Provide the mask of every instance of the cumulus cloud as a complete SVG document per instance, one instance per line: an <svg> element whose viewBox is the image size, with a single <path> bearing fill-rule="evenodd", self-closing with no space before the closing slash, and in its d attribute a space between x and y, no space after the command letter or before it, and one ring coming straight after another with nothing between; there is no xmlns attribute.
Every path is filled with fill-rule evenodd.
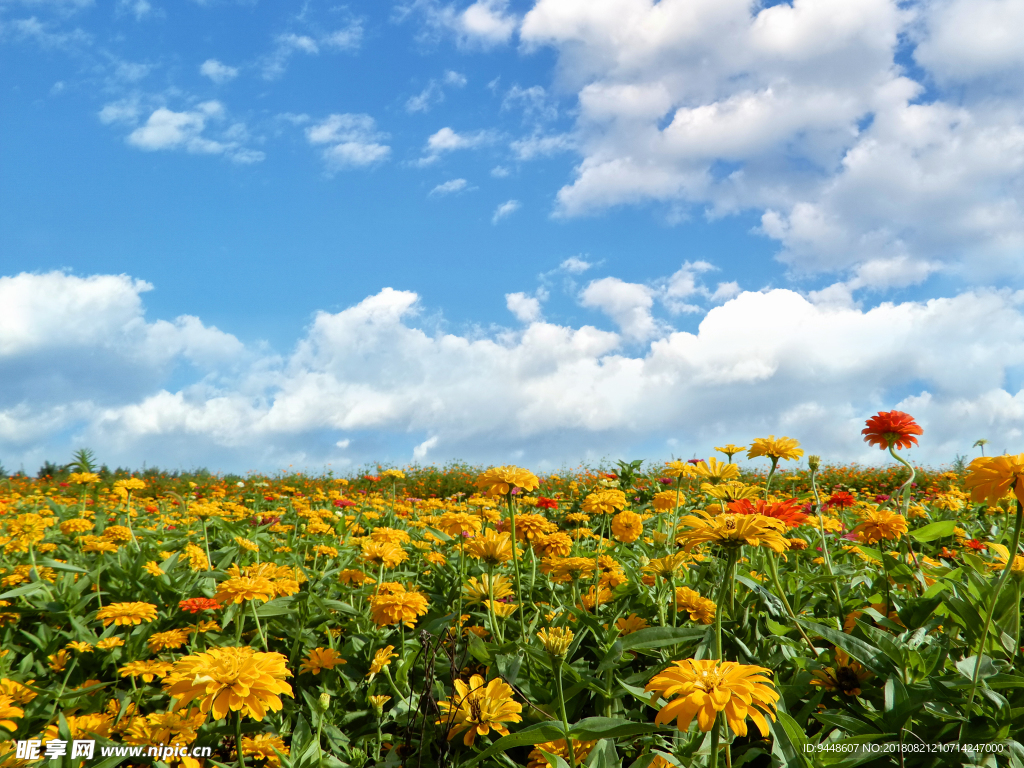
<svg viewBox="0 0 1024 768"><path fill-rule="evenodd" d="M492 216L492 224L496 224L501 220L509 216L521 207L520 201L512 199L498 205Z"/></svg>
<svg viewBox="0 0 1024 768"><path fill-rule="evenodd" d="M431 328L421 319L418 294L388 288L336 313L320 312L292 350L282 356L244 347L236 338L193 318L147 320L143 298L150 285L123 275L78 276L53 273L0 278L0 376L0 450L8 467L66 455L84 443L113 463L208 464L226 470L356 460L465 457L496 462L519 450L528 466L554 469L565 461L642 451L657 459L670 451L707 455L721 439L741 443L770 433L797 436L809 451L837 460L883 460L859 439L864 417L896 407L914 414L925 430L915 461L945 463L983 436L997 449L1019 450L1024 431L1024 396L1018 374L1024 364L1024 292L977 291L921 302L884 303L869 309L816 302L786 289L740 293L707 312L692 333L652 327L647 319L656 289L609 278L586 288L595 307L619 318L620 332L546 323L526 293L505 296L522 328L461 335ZM406 447L387 457L367 435L388 435ZM169 386L183 361L193 377L182 386Z"/></svg>
<svg viewBox="0 0 1024 768"><path fill-rule="evenodd" d="M519 22L519 17L509 11L509 0L477 0L469 5L441 2L437 0L414 0L399 7L399 16L416 15L425 22L424 34L428 37L453 36L459 46L471 48L489 48L509 42Z"/></svg>
<svg viewBox="0 0 1024 768"><path fill-rule="evenodd" d="M442 196L463 191L468 187L467 179L459 178L447 181L437 185L431 190L430 195L438 195Z"/></svg>
<svg viewBox="0 0 1024 768"><path fill-rule="evenodd" d="M390 146L380 143L387 139L387 135L378 131L374 119L367 114L332 114L322 122L306 128L307 140L314 145L327 145L323 152L323 157L329 170L336 171L359 167L365 167L382 162L388 158L391 152Z"/></svg>
<svg viewBox="0 0 1024 768"><path fill-rule="evenodd" d="M736 0L613 0L594 4L538 0L522 21L520 37L527 48L550 47L558 54L557 84L578 94L579 108L574 131L545 145L525 140L512 148L524 156L543 148L577 151L581 158L573 178L557 194L556 215L589 215L613 206L659 201L679 220L692 209L714 218L749 210L762 214L761 233L780 242L780 258L796 272L846 272L852 288L904 285L943 270L985 278L1016 273L1024 236L1024 102L1016 85L1024 68L1024 54L1016 36L1024 11L1017 0L940 0L912 5L892 0L805 0L767 5ZM915 81L896 59L907 42L923 72ZM924 96L934 78L941 87Z"/></svg>
<svg viewBox="0 0 1024 768"><path fill-rule="evenodd" d="M497 135L494 131L486 130L464 133L459 133L449 127L443 127L430 136L428 138L424 148L424 154L415 164L422 167L433 164L444 154L460 150L473 149L493 143L497 140Z"/></svg>
<svg viewBox="0 0 1024 768"><path fill-rule="evenodd" d="M235 67L229 66L215 59L207 59L200 67L200 74L208 78L217 84L223 84L229 82L237 77L239 73L239 69Z"/></svg>

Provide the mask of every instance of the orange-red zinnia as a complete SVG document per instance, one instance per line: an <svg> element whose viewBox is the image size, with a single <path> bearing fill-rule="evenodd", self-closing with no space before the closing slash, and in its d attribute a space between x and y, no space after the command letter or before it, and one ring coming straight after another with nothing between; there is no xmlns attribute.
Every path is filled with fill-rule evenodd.
<svg viewBox="0 0 1024 768"><path fill-rule="evenodd" d="M896 410L888 412L880 412L867 420L866 427L862 432L865 441L886 451L890 446L896 449L904 449L918 444L915 435L923 435L923 430L909 414Z"/></svg>

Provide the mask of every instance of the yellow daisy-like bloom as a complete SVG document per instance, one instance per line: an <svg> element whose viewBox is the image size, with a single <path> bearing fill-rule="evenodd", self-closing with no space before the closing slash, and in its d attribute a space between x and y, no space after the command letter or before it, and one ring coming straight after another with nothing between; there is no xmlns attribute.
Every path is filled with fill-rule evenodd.
<svg viewBox="0 0 1024 768"><path fill-rule="evenodd" d="M559 529L557 525L540 514L527 513L516 515L516 538L520 541L531 541L539 536L556 532Z"/></svg>
<svg viewBox="0 0 1024 768"><path fill-rule="evenodd" d="M326 545L316 545L311 550L314 555L320 555L326 557L338 557L338 549L334 547Z"/></svg>
<svg viewBox="0 0 1024 768"><path fill-rule="evenodd" d="M72 739L85 739L89 737L97 737L106 738L110 736L114 720L113 715L97 713L77 716L65 716ZM45 730L42 736L44 742L59 739L57 724L50 724Z"/></svg>
<svg viewBox="0 0 1024 768"><path fill-rule="evenodd" d="M275 589L273 584L268 578L261 576L240 576L230 578L220 584L214 598L223 605L234 604L240 604L246 601L257 600L268 602L275 597Z"/></svg>
<svg viewBox="0 0 1024 768"><path fill-rule="evenodd" d="M709 457L708 459L693 466L696 475L707 480L712 484L716 484L738 477L740 473L738 465L733 464L720 461L714 457Z"/></svg>
<svg viewBox="0 0 1024 768"><path fill-rule="evenodd" d="M652 500L652 507L657 511L667 511L675 509L677 495L676 491L664 491L654 494ZM685 495L679 492L678 496L680 504L685 504Z"/></svg>
<svg viewBox="0 0 1024 768"><path fill-rule="evenodd" d="M147 639L147 644L153 653L157 653L163 650L170 650L179 648L187 642L190 630L180 628L167 631L155 633Z"/></svg>
<svg viewBox="0 0 1024 768"><path fill-rule="evenodd" d="M614 514L616 510L623 510L627 505L625 494L621 489L601 489L587 495L583 502L582 507L584 511L590 514Z"/></svg>
<svg viewBox="0 0 1024 768"><path fill-rule="evenodd" d="M607 604L614 599L612 590L604 585L599 584L596 589L592 586L585 594L581 595L581 604L584 609L588 611L593 611L596 606Z"/></svg>
<svg viewBox="0 0 1024 768"><path fill-rule="evenodd" d="M68 482L74 484L90 484L99 482L101 478L98 474L90 472L83 472L79 473L71 473L68 479Z"/></svg>
<svg viewBox="0 0 1024 768"><path fill-rule="evenodd" d="M192 543L188 543L184 550L184 554L189 564L190 569L195 572L210 570L210 565L205 553L202 548Z"/></svg>
<svg viewBox="0 0 1024 768"><path fill-rule="evenodd" d="M171 671L174 665L170 662L156 661L149 660L147 661L130 661L118 670L121 677L141 677L145 683L152 682L156 677L165 678Z"/></svg>
<svg viewBox="0 0 1024 768"><path fill-rule="evenodd" d="M81 641L71 641L65 647L80 653L88 653L93 651L94 647L89 643Z"/></svg>
<svg viewBox="0 0 1024 768"><path fill-rule="evenodd" d="M482 523L480 516L464 512L453 512L449 511L442 514L438 523L438 528L450 536L459 536L465 533L475 534L481 529Z"/></svg>
<svg viewBox="0 0 1024 768"><path fill-rule="evenodd" d="M730 443L724 446L713 448L715 450L724 454L727 456L729 462L732 463L732 458L733 456L746 450L746 446L739 446Z"/></svg>
<svg viewBox="0 0 1024 768"><path fill-rule="evenodd" d="M257 552L259 551L259 545L251 540L239 536L235 536L234 541L240 548L248 551Z"/></svg>
<svg viewBox="0 0 1024 768"><path fill-rule="evenodd" d="M493 610L494 614L501 618L506 618L514 613L518 609L519 605L514 603L504 603L495 601L493 604L490 600L485 600L484 603L485 607L489 610Z"/></svg>
<svg viewBox="0 0 1024 768"><path fill-rule="evenodd" d="M548 768L549 764L543 752L561 757L568 761L569 753L565 738L553 741L538 744L529 752L527 768ZM574 755L578 763L582 763L589 755L597 741L578 741L574 739L572 742Z"/></svg>
<svg viewBox="0 0 1024 768"><path fill-rule="evenodd" d="M628 617L620 618L616 621L616 627L619 631L620 636L628 635L650 626L647 620L632 612Z"/></svg>
<svg viewBox="0 0 1024 768"><path fill-rule="evenodd" d="M289 756L290 750L281 737L275 734L263 733L252 737L242 736L242 755L266 760L266 766L278 766L282 763L277 753Z"/></svg>
<svg viewBox="0 0 1024 768"><path fill-rule="evenodd" d="M989 564L989 567L994 570L1001 570L1005 569L1009 556L1009 549L1005 545L988 541L986 545L995 555L997 562ZM1020 579L1024 578L1024 555L1020 554L1015 554L1011 568L1011 575L1016 578Z"/></svg>
<svg viewBox="0 0 1024 768"><path fill-rule="evenodd" d="M394 568L409 558L408 553L398 545L393 543L382 541L364 540L361 545L362 559L366 562L378 567L383 564L387 568Z"/></svg>
<svg viewBox="0 0 1024 768"><path fill-rule="evenodd" d="M627 510L623 510L614 516L611 527L613 535L618 541L628 544L633 542L640 538L643 532L643 518L638 514Z"/></svg>
<svg viewBox="0 0 1024 768"><path fill-rule="evenodd" d="M396 480L401 479L405 479L406 476L404 472L397 469L392 468L384 470L380 474L380 478L391 478Z"/></svg>
<svg viewBox="0 0 1024 768"><path fill-rule="evenodd" d="M380 673L386 667L390 665L392 659L398 658L398 654L394 653L394 646L390 645L376 651L373 658L368 676L373 676Z"/></svg>
<svg viewBox="0 0 1024 768"><path fill-rule="evenodd" d="M848 655L842 649L836 648L834 653L835 661L834 666L812 671L813 680L809 681L811 685L819 687L831 692L839 692L849 696L859 696L861 692L861 684L872 674L856 661L851 661Z"/></svg>
<svg viewBox="0 0 1024 768"><path fill-rule="evenodd" d="M704 512L698 511L704 517L686 516L679 522L691 530L685 530L676 537L688 552L698 545L706 543L718 544L727 547L738 547L743 545L758 546L765 546L777 553L785 552L790 546L788 539L784 536L785 526L781 521L758 514L746 515L722 514L712 518Z"/></svg>
<svg viewBox="0 0 1024 768"><path fill-rule="evenodd" d="M292 688L284 679L292 674L286 667L287 658L282 654L256 652L250 646L213 648L206 652L184 657L175 662L173 670L164 682L164 690L177 700L173 709L179 709L197 700L202 714L210 714L214 720L221 720L233 711L261 722L269 711L279 711L282 707L281 695L293 696Z"/></svg>
<svg viewBox="0 0 1024 768"><path fill-rule="evenodd" d="M536 537L532 542L533 550L542 556L555 557L565 557L571 554L573 541L570 535L561 531L549 534L543 534Z"/></svg>
<svg viewBox="0 0 1024 768"><path fill-rule="evenodd" d="M149 561L143 565L143 570L149 574L156 577L162 576L166 573L161 569L156 561Z"/></svg>
<svg viewBox="0 0 1024 768"><path fill-rule="evenodd" d="M642 573L649 574L667 579L680 575L688 568L687 564L690 559L689 555L684 552L678 552L656 559L652 560L645 566L640 569Z"/></svg>
<svg viewBox="0 0 1024 768"><path fill-rule="evenodd" d="M541 629L537 634L545 651L552 656L561 658L565 656L571 643L574 638L574 634L570 629L559 627Z"/></svg>
<svg viewBox="0 0 1024 768"><path fill-rule="evenodd" d="M146 488L145 482L138 478L127 478L129 479L117 480L114 484L114 488L122 488L126 490L141 490Z"/></svg>
<svg viewBox="0 0 1024 768"><path fill-rule="evenodd" d="M380 714L387 702L391 700L391 697L387 695L372 695L367 698L376 711Z"/></svg>
<svg viewBox="0 0 1024 768"><path fill-rule="evenodd" d="M130 625L138 625L144 622L148 623L154 621L157 617L157 609L155 605L144 602L126 602L111 604L98 610L96 618L102 621L105 627L112 623L119 626Z"/></svg>
<svg viewBox="0 0 1024 768"><path fill-rule="evenodd" d="M358 569L344 569L339 574L339 580L344 584L351 584L357 586L368 583L373 583L377 580Z"/></svg>
<svg viewBox="0 0 1024 768"><path fill-rule="evenodd" d="M748 485L736 480L730 480L717 485L702 482L701 491L718 500L727 502L745 499L756 500L761 498L762 490L756 487Z"/></svg>
<svg viewBox="0 0 1024 768"><path fill-rule="evenodd" d="M152 713L142 717L134 717L129 725L125 734L125 742L131 744L155 744L176 742L190 743L196 739L197 732L207 718L202 712L195 711L190 713L171 712L167 713ZM115 699L107 711L116 717L121 707ZM130 713L134 705L130 705L126 713Z"/></svg>
<svg viewBox="0 0 1024 768"><path fill-rule="evenodd" d="M388 594L382 592L370 599L371 616L375 624L379 627L403 623L408 627L413 627L418 617L428 613L428 601L424 594L417 591L410 591Z"/></svg>
<svg viewBox="0 0 1024 768"><path fill-rule="evenodd" d="M19 704L27 704L37 697L37 694L25 685L19 682L6 678L0 678L0 694L7 695L11 697L13 701ZM29 680L28 684L34 684L36 680Z"/></svg>
<svg viewBox="0 0 1024 768"><path fill-rule="evenodd" d="M531 471L514 466L509 465L490 468L480 475L476 482L476 486L486 495L497 496L503 496L509 494L514 486L531 492L539 487L540 481Z"/></svg>
<svg viewBox="0 0 1024 768"><path fill-rule="evenodd" d="M300 666L300 673L309 671L314 675L319 675L322 670L326 669L330 670L339 665L347 664L347 661L333 649L328 648L319 647L310 651L309 655L305 658Z"/></svg>
<svg viewBox="0 0 1024 768"><path fill-rule="evenodd" d="M493 586L494 600L499 600L513 596L512 582L506 577L499 575L495 576L492 585L488 574L482 574L479 580L475 577L470 577L467 583L463 585L463 594L470 605L481 603L490 598L489 587Z"/></svg>
<svg viewBox="0 0 1024 768"><path fill-rule="evenodd" d="M119 637L111 637L100 640L96 643L96 647L101 650L111 650L114 648L124 646L124 640Z"/></svg>
<svg viewBox="0 0 1024 768"><path fill-rule="evenodd" d="M542 561L541 568L542 572L547 573L553 581L563 583L588 578L593 575L597 568L597 564L594 559L583 557L565 557L561 558L546 558Z"/></svg>
<svg viewBox="0 0 1024 768"><path fill-rule="evenodd" d="M130 542L132 538L131 530L127 526L113 525L106 528L102 534L102 538L118 544L124 544Z"/></svg>
<svg viewBox="0 0 1024 768"><path fill-rule="evenodd" d="M77 518L65 521L60 524L60 530L66 536L70 536L75 534L93 530L95 526L92 521L81 518Z"/></svg>
<svg viewBox="0 0 1024 768"><path fill-rule="evenodd" d="M451 701L447 700L438 703L443 716L437 723L449 726L448 741L465 730L463 742L467 746L472 746L477 736L487 736L492 730L501 735L508 735L508 729L503 722L521 722L522 705L514 701L512 688L498 677L485 684L481 675L472 675L468 686L463 680L454 680L455 693Z"/></svg>
<svg viewBox="0 0 1024 768"><path fill-rule="evenodd" d="M679 479L685 477L691 477L695 476L694 465L688 462L678 461L665 462L665 468L663 471L666 476L673 477Z"/></svg>
<svg viewBox="0 0 1024 768"><path fill-rule="evenodd" d="M371 541L390 544L399 546L409 542L411 538L408 532L404 530L385 527L377 527L370 534Z"/></svg>
<svg viewBox="0 0 1024 768"><path fill-rule="evenodd" d="M114 553L118 551L118 544L112 541L96 536L89 535L78 538L78 542L82 547L82 551L86 553Z"/></svg>
<svg viewBox="0 0 1024 768"><path fill-rule="evenodd" d="M728 725L736 735L747 736L746 718L753 720L762 736L768 736L769 730L765 715L773 719L779 695L765 675L770 675L771 671L763 667L726 661L686 659L674 662L670 667L653 677L646 687L646 691L658 691L664 699L677 696L661 709L654 720L656 724L663 725L675 719L679 731L686 732L695 716L702 732L711 731L719 712L723 712Z"/></svg>
<svg viewBox="0 0 1024 768"><path fill-rule="evenodd" d="M871 544L884 540L898 541L908 530L907 519L901 515L882 509L866 509L859 517L863 521L851 530L851 534L858 534L862 543Z"/></svg>
<svg viewBox="0 0 1024 768"><path fill-rule="evenodd" d="M799 446L799 441L788 437L775 438L773 434L766 438L759 438L755 439L747 453L748 459L764 456L772 459L795 460L803 456L804 452Z"/></svg>
<svg viewBox="0 0 1024 768"><path fill-rule="evenodd" d="M511 533L499 533L489 527L482 536L478 536L468 541L465 546L466 553L473 557L481 560L485 563L492 566L501 564L510 561L513 556L513 547Z"/></svg>
<svg viewBox="0 0 1024 768"><path fill-rule="evenodd" d="M696 591L686 587L678 587L675 591L675 602L677 613L687 613L691 621L698 622L709 626L714 620L717 607L714 601L703 597Z"/></svg>
<svg viewBox="0 0 1024 768"><path fill-rule="evenodd" d="M24 715L24 710L16 706L12 696L5 694L0 694L0 728L3 728L12 733L17 730L18 725L13 718L22 718Z"/></svg>
<svg viewBox="0 0 1024 768"><path fill-rule="evenodd" d="M1020 504L1024 504L1024 454L980 457L973 460L968 467L968 475L964 482L965 488L969 490L973 501L996 505L1004 495L1011 491Z"/></svg>

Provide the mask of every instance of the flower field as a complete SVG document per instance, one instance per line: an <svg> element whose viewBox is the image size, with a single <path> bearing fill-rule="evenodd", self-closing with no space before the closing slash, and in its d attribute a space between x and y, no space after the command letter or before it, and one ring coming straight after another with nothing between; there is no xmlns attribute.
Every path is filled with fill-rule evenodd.
<svg viewBox="0 0 1024 768"><path fill-rule="evenodd" d="M363 766L623 766L1024 765L1024 655L1020 629L1024 555L1020 554L1024 455L979 458L961 472L913 470L899 454L922 434L910 416L893 411L869 419L864 438L892 456L882 469L826 466L788 437L718 447L701 461L635 462L542 476L514 466L383 469L346 478L128 475L80 471L0 482L0 765L146 765L359 768ZM104 745L210 746L210 757L144 757L98 751ZM99 745L94 759L46 755L47 745L87 739ZM762 469L740 471L739 454Z"/></svg>

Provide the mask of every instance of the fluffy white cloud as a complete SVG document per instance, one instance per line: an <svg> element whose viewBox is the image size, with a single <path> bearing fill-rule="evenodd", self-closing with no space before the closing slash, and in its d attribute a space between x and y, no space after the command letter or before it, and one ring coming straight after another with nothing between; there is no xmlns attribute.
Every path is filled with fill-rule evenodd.
<svg viewBox="0 0 1024 768"><path fill-rule="evenodd" d="M314 145L328 145L323 152L323 156L329 170L333 171L368 166L386 160L390 155L391 147L381 142L387 139L387 135L377 131L374 119L367 114L332 114L325 120L306 129L307 140Z"/></svg>
<svg viewBox="0 0 1024 768"><path fill-rule="evenodd" d="M211 79L214 83L221 84L229 82L238 76L239 72L238 68L227 65L215 59L207 59L200 67L200 74Z"/></svg>
<svg viewBox="0 0 1024 768"><path fill-rule="evenodd" d="M456 193L467 189L468 183L466 179L458 178L439 184L433 188L429 194L434 195L446 195Z"/></svg>
<svg viewBox="0 0 1024 768"><path fill-rule="evenodd" d="M519 22L518 17L508 9L508 0L476 0L469 5L443 2L439 0L413 0L407 4L399 6L399 17L418 14L426 24L425 34L431 38L453 35L460 47L477 48L488 48L509 42Z"/></svg>
<svg viewBox="0 0 1024 768"><path fill-rule="evenodd" d="M501 220L509 216L521 207L520 201L512 199L498 205L492 216L492 224L496 224Z"/></svg>
<svg viewBox="0 0 1024 768"><path fill-rule="evenodd" d="M529 296L523 292L510 293L505 295L507 309L521 322L526 323L536 322L542 318L541 301L536 297Z"/></svg>
<svg viewBox="0 0 1024 768"><path fill-rule="evenodd" d="M1024 430L1024 394L1019 377L1024 361L1024 292L974 291L924 302L885 303L869 309L812 301L787 289L740 293L707 312L694 333L652 327L648 319L659 289L606 278L585 288L595 309L618 315L622 333L545 323L526 294L508 294L506 304L526 324L520 329L461 335L435 330L419 319L419 298L412 292L387 289L337 313L320 312L292 351L281 357L245 348L233 337L188 316L171 322L146 320L142 297L150 285L124 276L76 276L54 273L0 278L0 372L6 384L0 397L0 454L8 467L61 457L80 445L90 445L107 461L128 464L152 463L232 469L377 459L469 457L482 461L504 461L514 451L523 451L522 463L544 470L572 460L643 451L655 459L672 450L706 455L721 439L741 443L770 433L791 435L828 459L884 460L859 439L864 417L896 407L914 414L926 430L916 461L945 462L983 436L998 450L1020 451ZM178 360L194 366L194 382L174 391L167 385ZM381 456L378 434L406 441L397 455ZM654 334L640 347L623 346L644 333Z"/></svg>
<svg viewBox="0 0 1024 768"><path fill-rule="evenodd" d="M701 209L712 218L750 209L763 214L761 231L782 244L781 258L796 271L846 271L851 289L906 285L941 270L999 275L1016 274L1024 241L1024 100L1015 86L1024 65L1024 52L1015 33L1024 21L1024 6L1016 0L944 0L910 5L891 0L799 0L767 6L736 0L611 0L591 3L538 0L523 20L519 34L526 47L551 46L560 56L556 84L579 94L579 111L571 141L549 147L576 150L581 156L574 180L558 192L556 214L583 215L616 205L660 201L672 210ZM909 41L925 75L916 83L897 62L899 47ZM930 77L953 86L922 98ZM980 78L1007 86L957 89ZM526 155L544 146L535 140L513 148Z"/></svg>

